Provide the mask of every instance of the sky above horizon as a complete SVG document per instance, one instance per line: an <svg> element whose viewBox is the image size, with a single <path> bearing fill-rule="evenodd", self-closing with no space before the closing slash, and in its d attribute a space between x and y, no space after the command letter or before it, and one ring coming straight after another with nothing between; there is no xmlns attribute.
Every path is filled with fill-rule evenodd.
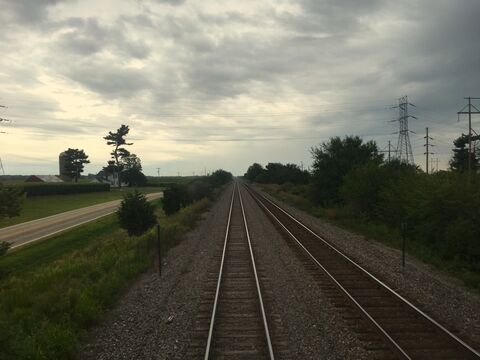
<svg viewBox="0 0 480 360"><path fill-rule="evenodd" d="M334 136L359 135L366 140L375 140L380 149L386 149L389 140L396 147L398 135L397 109L391 109L404 94L417 106L410 109L417 118L410 121L411 139L416 164L425 167L424 144L425 128L429 127L434 146L431 163L445 169L450 159L453 139L468 131L467 117L457 118L457 114L466 104L465 96L480 96L480 0L401 0L291 0L240 1L144 0L0 0L2 31L0 35L0 106L0 117L10 119L10 123L0 122L0 154L6 174L57 174L58 154L69 147L85 149L91 160L84 173L96 173L108 162L110 150L102 136L126 123L132 129L127 139L135 144L128 149L141 157L145 174L156 175L159 167L161 175L189 175L222 168L241 176L252 163L278 162L311 165L310 149ZM480 115L473 118L473 128L480 132Z"/></svg>

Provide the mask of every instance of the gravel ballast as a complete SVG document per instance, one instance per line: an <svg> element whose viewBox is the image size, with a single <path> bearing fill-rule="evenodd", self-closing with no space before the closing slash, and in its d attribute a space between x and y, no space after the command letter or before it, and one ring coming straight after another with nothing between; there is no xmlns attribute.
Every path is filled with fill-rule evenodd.
<svg viewBox="0 0 480 360"><path fill-rule="evenodd" d="M303 211L288 205L263 192L265 196L286 209L321 236L341 250L363 267L437 321L476 349L480 349L480 295L464 286L459 280L447 275L428 265L407 255L405 271L401 266L401 252L381 243L343 229L322 219L311 216Z"/></svg>

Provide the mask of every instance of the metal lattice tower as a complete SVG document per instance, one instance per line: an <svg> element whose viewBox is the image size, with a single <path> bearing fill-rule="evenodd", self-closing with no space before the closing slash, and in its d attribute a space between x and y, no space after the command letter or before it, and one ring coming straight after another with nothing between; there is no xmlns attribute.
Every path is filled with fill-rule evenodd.
<svg viewBox="0 0 480 360"><path fill-rule="evenodd" d="M399 109L399 116L398 120L400 125L396 152L396 156L400 161L405 162L410 164L414 164L414 158L409 136L408 121L409 117L417 119L415 116L409 115L408 110L409 105L416 106L408 102L408 98L406 95L398 100L399 102L398 106L393 107Z"/></svg>

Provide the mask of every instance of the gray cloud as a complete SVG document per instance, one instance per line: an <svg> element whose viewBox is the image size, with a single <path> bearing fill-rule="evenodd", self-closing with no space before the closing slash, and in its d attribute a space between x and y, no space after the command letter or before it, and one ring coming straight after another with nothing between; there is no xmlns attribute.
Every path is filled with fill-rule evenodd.
<svg viewBox="0 0 480 360"><path fill-rule="evenodd" d="M0 16L10 30L0 42L0 49L9 54L3 67L2 82L7 84L3 94L25 96L28 87L40 86L47 75L68 84L86 89L101 103L117 102L121 118L130 120L142 138L148 139L153 133L176 139L196 139L195 144L218 160L221 152L225 152L225 162L233 151L230 143L203 144L197 139L214 140L257 138L309 138L317 136L318 140L292 140L279 144L267 141L244 147L244 142L237 141L235 157L241 165L257 160L288 161L309 160L308 147L333 135L360 134L384 144L389 139L395 142L395 124L388 121L397 116L388 106L405 93L418 107L411 111L419 116L410 126L419 133L415 141L422 141L420 134L427 125L447 149L452 135L460 130L455 114L463 104L463 96L478 96L480 50L478 46L480 3L476 0L463 0L459 2L431 0L406 0L398 2L383 0L309 0L282 1L225 4L225 10L215 8L207 1L201 7L191 2L170 0L147 2L118 2L128 10L102 14L84 10L85 14L68 13L68 2L62 5L63 16L50 11L60 0L11 2L3 0L4 13ZM54 110L40 114L47 132L66 133L82 126L88 132L98 131L96 127L88 128L91 119L83 120L72 114L58 114L59 105L53 102ZM20 116L35 118L34 109L25 109ZM73 120L65 123L63 115Z"/></svg>
<svg viewBox="0 0 480 360"><path fill-rule="evenodd" d="M50 7L57 4L69 0L17 0L13 1L5 0L0 0L0 4L3 13L10 17L11 20L25 25L34 25L42 22L46 20L48 16L48 11Z"/></svg>
<svg viewBox="0 0 480 360"><path fill-rule="evenodd" d="M73 80L85 86L91 90L108 97L129 97L133 96L140 91L150 88L150 83L147 76L144 72L132 68L122 67L106 62L98 62L94 63L84 62L72 66L65 70L67 75Z"/></svg>

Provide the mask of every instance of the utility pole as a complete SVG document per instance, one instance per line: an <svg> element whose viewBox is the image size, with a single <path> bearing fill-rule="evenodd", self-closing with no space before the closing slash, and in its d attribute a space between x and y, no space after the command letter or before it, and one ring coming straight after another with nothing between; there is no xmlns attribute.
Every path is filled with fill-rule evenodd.
<svg viewBox="0 0 480 360"><path fill-rule="evenodd" d="M388 150L379 150L378 152L384 153L388 153L388 162L392 161L391 160L391 157L392 147L390 139L388 142Z"/></svg>
<svg viewBox="0 0 480 360"><path fill-rule="evenodd" d="M414 104L408 102L408 98L406 95L398 100L399 104L393 108L399 108L399 118L393 121L399 121L400 128L399 129L399 135L396 152L396 157L401 161L412 164L414 163L413 153L409 137L408 120L410 118L416 119L416 117L408 114L408 105L415 106Z"/></svg>
<svg viewBox="0 0 480 360"><path fill-rule="evenodd" d="M465 97L464 99L468 100L468 104L467 105L463 107L461 111L457 112L458 118L459 119L461 114L468 114L469 125L468 140L469 145L468 152L468 171L471 172L472 162L472 134L471 115L474 114L480 114L480 110L477 108L472 104L472 100L480 100L480 98L478 97ZM468 107L468 111L464 110ZM472 112L472 108L476 110Z"/></svg>
<svg viewBox="0 0 480 360"><path fill-rule="evenodd" d="M161 168L157 168L157 176L160 177L160 172Z"/></svg>
<svg viewBox="0 0 480 360"><path fill-rule="evenodd" d="M1 170L3 175L5 175L5 173L3 165L1 158L0 159L0 170ZM0 117L0 123L5 122L11 122L11 120L4 118ZM6 106L2 105L0 105L1 108L7 108ZM0 133L4 134L5 133L4 131L0 131Z"/></svg>
<svg viewBox="0 0 480 360"><path fill-rule="evenodd" d="M430 146L435 146L431 144L430 145L429 140L433 140L434 139L429 136L429 129L430 128L426 127L426 135L424 138L426 139L426 143L424 145L426 148L426 152L424 153L426 156L426 172L428 175L429 171L429 158L430 154L435 154L429 151L429 149Z"/></svg>

